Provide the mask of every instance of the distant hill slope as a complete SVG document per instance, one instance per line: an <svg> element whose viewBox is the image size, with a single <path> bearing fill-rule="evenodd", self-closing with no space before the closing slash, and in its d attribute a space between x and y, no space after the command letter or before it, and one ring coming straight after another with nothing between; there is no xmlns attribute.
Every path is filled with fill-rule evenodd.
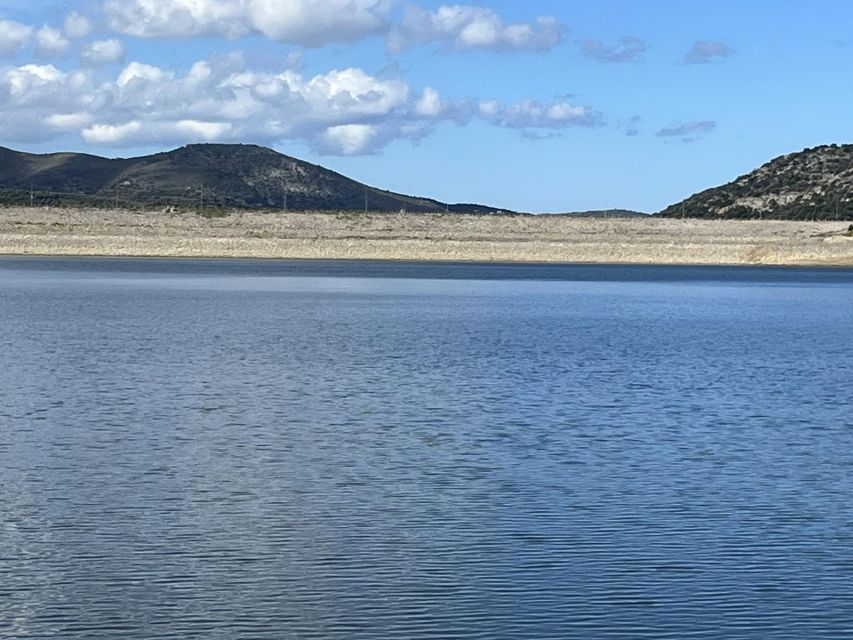
<svg viewBox="0 0 853 640"><path fill-rule="evenodd" d="M703 191L668 207L656 215L668 217L797 219L805 220L818 219L853 220L853 145L836 145L832 144L808 149L776 158L756 170L722 186Z"/></svg>
<svg viewBox="0 0 853 640"><path fill-rule="evenodd" d="M289 210L361 211L367 208L373 211L387 211L496 213L497 209L483 205L469 204L447 204L431 199L404 195L371 187L324 168L254 145L214 144L195 144L155 155L126 159L108 159L79 153L29 154L0 147L0 203L27 204L32 190L35 204L57 204L107 206L117 203L124 207L167 206L185 207L208 206L251 209L283 209L286 203Z"/></svg>
<svg viewBox="0 0 853 640"><path fill-rule="evenodd" d="M648 214L637 211L624 209L604 209L602 210L595 210L571 212L552 214L553 215L599 218L617 217L621 218L630 217L647 216Z"/></svg>

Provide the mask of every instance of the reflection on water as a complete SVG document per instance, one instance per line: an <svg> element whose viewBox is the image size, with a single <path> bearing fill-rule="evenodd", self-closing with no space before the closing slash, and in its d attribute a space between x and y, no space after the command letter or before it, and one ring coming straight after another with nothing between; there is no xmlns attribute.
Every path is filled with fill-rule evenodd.
<svg viewBox="0 0 853 640"><path fill-rule="evenodd" d="M853 420L848 401L853 373L853 271L832 270L551 267L325 263L0 259L0 506L0 638L628 638L843 637L853 629Z"/></svg>

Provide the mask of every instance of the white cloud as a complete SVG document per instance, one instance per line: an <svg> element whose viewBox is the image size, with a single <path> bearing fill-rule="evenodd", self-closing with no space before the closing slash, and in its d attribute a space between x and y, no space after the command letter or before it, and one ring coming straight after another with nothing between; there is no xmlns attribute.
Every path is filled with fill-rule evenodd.
<svg viewBox="0 0 853 640"><path fill-rule="evenodd" d="M22 47L28 43L33 31L32 27L13 21L0 19L0 57L4 57L13 55Z"/></svg>
<svg viewBox="0 0 853 640"><path fill-rule="evenodd" d="M161 83L172 78L173 74L167 72L157 67L133 61L120 72L116 82L118 87L122 88L134 81Z"/></svg>
<svg viewBox="0 0 853 640"><path fill-rule="evenodd" d="M444 97L435 89L431 87L426 87L411 107L414 115L427 121L442 120L451 120L459 124L464 124L468 122L477 110L475 101L468 99L449 99Z"/></svg>
<svg viewBox="0 0 853 640"><path fill-rule="evenodd" d="M78 123L83 124L85 114L91 114L100 107L95 83L90 75L83 71L64 73L52 65L28 64L0 72L0 138L12 141L29 141L44 140L56 135L57 129L72 129L72 119L77 118Z"/></svg>
<svg viewBox="0 0 853 640"><path fill-rule="evenodd" d="M258 105L267 108L280 109L307 121L345 123L353 118L365 118L386 116L405 104L408 94L408 85L398 80L380 80L355 67L342 70L336 70L307 79L297 72L290 70L277 74L242 73L233 75L222 82L221 89L230 89L235 97L248 94Z"/></svg>
<svg viewBox="0 0 853 640"><path fill-rule="evenodd" d="M222 35L228 37L238 37L246 34L248 30L244 20L245 2L241 0L105 0L104 9L110 28L120 33L137 37L180 37L200 35Z"/></svg>
<svg viewBox="0 0 853 640"><path fill-rule="evenodd" d="M443 111L445 106L438 91L430 87L427 87L415 104L415 113L423 117L432 118L439 116Z"/></svg>
<svg viewBox="0 0 853 640"><path fill-rule="evenodd" d="M210 142L222 139L229 131L232 126L228 123L184 119L175 121L166 121L144 122L140 120L133 120L115 125L107 124L94 124L82 130L81 135L86 142L105 146L125 146L135 144L142 144L152 141L174 140L186 143L197 142Z"/></svg>
<svg viewBox="0 0 853 640"><path fill-rule="evenodd" d="M385 0L290 0L284 3L279 0L248 0L248 19L252 28L272 39L313 47L320 46L332 42L348 42L387 31L387 16L392 2Z"/></svg>
<svg viewBox="0 0 853 640"><path fill-rule="evenodd" d="M118 125L96 124L83 130L81 134L85 141L93 144L110 145L123 142L127 142L132 139L141 131L143 126L140 121L135 120Z"/></svg>
<svg viewBox="0 0 853 640"><path fill-rule="evenodd" d="M500 102L444 97L431 86L417 92L402 80L371 75L358 68L339 69L308 77L291 68L275 73L248 69L239 54L196 62L188 71L178 73L134 60L108 78L105 71L94 67L66 73L54 66L30 64L0 72L0 140L42 140L76 130L87 143L103 146L173 145L202 141L276 143L285 140L300 140L321 153L351 155L377 152L395 140L417 140L428 134L438 122L464 123L475 117L495 126L552 131L575 126L593 126L601 123L600 113L562 99L549 102L523 101L507 105Z"/></svg>
<svg viewBox="0 0 853 640"><path fill-rule="evenodd" d="M36 51L39 56L49 57L63 54L68 50L70 43L68 39L57 29L47 26L43 26L36 34Z"/></svg>
<svg viewBox="0 0 853 640"><path fill-rule="evenodd" d="M333 42L347 42L387 31L387 18L392 4L391 0L263 0L107 0L104 5L110 28L120 33L144 38L216 35L234 38L257 32L275 40L311 47L320 46Z"/></svg>
<svg viewBox="0 0 853 640"><path fill-rule="evenodd" d="M389 49L394 53L417 45L432 42L442 42L456 49L485 49L501 51L547 51L560 43L566 28L553 17L539 17L533 24L523 23L506 25L498 15L488 8L459 5L443 5L433 12L414 5L407 5L402 24L394 28L389 36Z"/></svg>
<svg viewBox="0 0 853 640"><path fill-rule="evenodd" d="M94 118L91 114L84 112L78 112L74 113L63 113L48 115L43 121L48 125L55 128L65 130L78 130L89 125Z"/></svg>
<svg viewBox="0 0 853 640"><path fill-rule="evenodd" d="M66 38L73 39L78 39L86 37L91 32L92 28L90 20L86 17L81 15L76 12L72 12L65 18L64 25L64 33Z"/></svg>
<svg viewBox="0 0 853 640"><path fill-rule="evenodd" d="M102 40L95 41L82 47L81 52L81 59L83 63L89 66L98 66L119 63L124 59L125 51L123 44L117 39Z"/></svg>
<svg viewBox="0 0 853 640"><path fill-rule="evenodd" d="M55 85L63 81L67 76L53 65L42 65L28 64L6 72L5 78L11 91L11 96L24 96L30 93L33 88L49 85Z"/></svg>
<svg viewBox="0 0 853 640"><path fill-rule="evenodd" d="M375 139L378 133L375 126L363 124L349 124L347 125L339 125L327 128L323 133L321 137L322 146L333 153L337 152L343 155L354 155L363 153L369 148L371 141Z"/></svg>
<svg viewBox="0 0 853 640"><path fill-rule="evenodd" d="M389 48L394 52L429 42L443 42L456 49L473 49L546 51L558 44L567 29L553 17L540 17L530 23L505 24L501 17L490 9L463 5L444 5L432 12L411 4L406 7L402 24L391 27L391 10L399 0L105 0L103 7L110 28L117 33L145 38L185 37L211 35L232 38L258 33L275 40L307 47L318 47L335 42L349 42L375 35L389 35Z"/></svg>
<svg viewBox="0 0 853 640"><path fill-rule="evenodd" d="M193 138L209 141L220 139L231 130L231 124L226 122L211 122L196 120L180 120L173 124L177 131Z"/></svg>

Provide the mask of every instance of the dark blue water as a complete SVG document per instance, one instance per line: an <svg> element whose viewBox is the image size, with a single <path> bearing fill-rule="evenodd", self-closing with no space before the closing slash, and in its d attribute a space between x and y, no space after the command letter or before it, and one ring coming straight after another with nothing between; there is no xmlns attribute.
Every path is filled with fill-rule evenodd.
<svg viewBox="0 0 853 640"><path fill-rule="evenodd" d="M853 271L743 268L584 267L306 262L31 259L0 258L0 638L416 638L848 638L853 631Z"/></svg>

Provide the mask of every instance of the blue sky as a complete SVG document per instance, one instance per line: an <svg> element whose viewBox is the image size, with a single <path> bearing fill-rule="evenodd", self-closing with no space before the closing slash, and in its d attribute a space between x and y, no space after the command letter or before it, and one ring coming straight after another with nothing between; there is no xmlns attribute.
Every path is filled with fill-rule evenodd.
<svg viewBox="0 0 853 640"><path fill-rule="evenodd" d="M200 141L260 143L383 188L455 202L479 202L523 211L552 212L620 207L654 212L696 191L723 183L777 156L819 144L850 142L853 132L853 4L844 0L695 0L621 0L475 1L453 4L421 0L75 0L68 2L0 0L0 145L35 152L74 150L110 156L138 155Z"/></svg>

